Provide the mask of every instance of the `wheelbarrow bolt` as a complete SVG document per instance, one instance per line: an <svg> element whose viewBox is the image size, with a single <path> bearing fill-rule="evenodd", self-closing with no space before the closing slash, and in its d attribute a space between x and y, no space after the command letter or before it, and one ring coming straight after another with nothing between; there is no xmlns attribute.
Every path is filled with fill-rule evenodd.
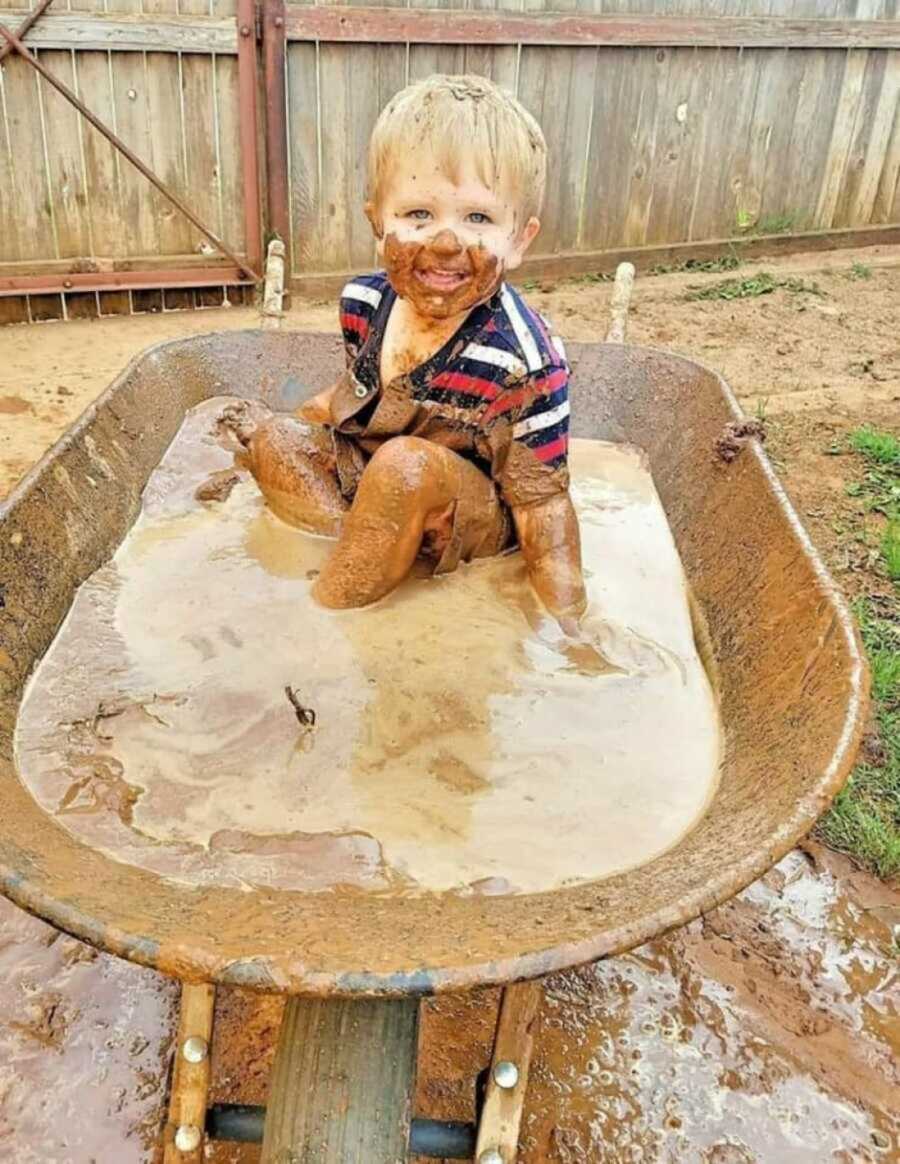
<svg viewBox="0 0 900 1164"><path fill-rule="evenodd" d="M478 1164L504 1164L503 1158L498 1150L493 1148L485 1151L480 1154L478 1160Z"/></svg>
<svg viewBox="0 0 900 1164"><path fill-rule="evenodd" d="M180 1125L175 1132L174 1142L177 1149L182 1152L191 1152L195 1151L200 1147L202 1140L202 1132L199 1127L192 1125Z"/></svg>
<svg viewBox="0 0 900 1164"><path fill-rule="evenodd" d="M192 1036L185 1040L182 1047L182 1054L185 1060L193 1064L198 1064L204 1061L207 1057L209 1048L206 1040L199 1036Z"/></svg>
<svg viewBox="0 0 900 1164"><path fill-rule="evenodd" d="M510 1090L516 1087L519 1079L519 1072L516 1064L508 1060L501 1060L496 1063L493 1069L493 1078L497 1086L505 1090Z"/></svg>

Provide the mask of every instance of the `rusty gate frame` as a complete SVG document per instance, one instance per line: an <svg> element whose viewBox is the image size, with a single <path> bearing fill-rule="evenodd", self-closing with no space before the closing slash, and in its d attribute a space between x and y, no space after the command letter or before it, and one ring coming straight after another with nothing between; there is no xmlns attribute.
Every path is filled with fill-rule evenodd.
<svg viewBox="0 0 900 1164"><path fill-rule="evenodd" d="M242 258L220 239L130 148L27 48L22 39L53 1L42 0L13 34L0 23L0 35L7 42L0 47L0 62L13 51L25 60L52 86L182 214L231 264L96 272L79 272L24 276L0 276L0 297L80 291L105 291L248 285L260 281L262 260L262 226L260 218L260 191L257 149L257 24L254 0L238 0L236 14L238 62L239 135L243 183L246 256Z"/></svg>

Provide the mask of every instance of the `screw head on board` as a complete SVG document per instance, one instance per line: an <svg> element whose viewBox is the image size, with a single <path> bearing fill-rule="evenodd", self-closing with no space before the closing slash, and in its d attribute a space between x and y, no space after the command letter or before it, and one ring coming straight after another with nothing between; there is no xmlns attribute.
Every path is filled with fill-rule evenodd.
<svg viewBox="0 0 900 1164"><path fill-rule="evenodd" d="M478 1164L504 1164L503 1158L498 1150L492 1148L481 1153L478 1159Z"/></svg>
<svg viewBox="0 0 900 1164"><path fill-rule="evenodd" d="M191 1125L180 1125L176 1131L174 1139L175 1147L182 1152L190 1152L194 1151L200 1147L202 1139L202 1135L201 1131L198 1127Z"/></svg>
<svg viewBox="0 0 900 1164"><path fill-rule="evenodd" d="M493 1070L493 1078L497 1086L505 1090L509 1090L513 1088L517 1085L519 1077L518 1067L512 1061L498 1061Z"/></svg>
<svg viewBox="0 0 900 1164"><path fill-rule="evenodd" d="M184 1059L193 1064L198 1064L204 1061L208 1054L208 1044L204 1038L197 1036L193 1036L185 1040L182 1048L182 1052Z"/></svg>

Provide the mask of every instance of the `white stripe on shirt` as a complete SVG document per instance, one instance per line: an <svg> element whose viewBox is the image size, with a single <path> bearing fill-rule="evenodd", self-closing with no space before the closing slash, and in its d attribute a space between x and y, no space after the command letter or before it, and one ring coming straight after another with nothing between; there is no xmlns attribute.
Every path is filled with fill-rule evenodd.
<svg viewBox="0 0 900 1164"><path fill-rule="evenodd" d="M351 282L345 286L342 294L342 298L354 299L368 304L374 308L378 307L382 298L382 293L375 289L361 284Z"/></svg>
<svg viewBox="0 0 900 1164"><path fill-rule="evenodd" d="M570 405L568 399L555 408L528 418L515 424L512 435L517 439L528 434L547 428L553 427L568 416L570 412Z"/></svg>
<svg viewBox="0 0 900 1164"><path fill-rule="evenodd" d="M544 364L533 336L526 322L523 318L507 285L503 284L500 291L501 302L524 354L530 371L539 371Z"/></svg>
<svg viewBox="0 0 900 1164"><path fill-rule="evenodd" d="M470 343L462 353L463 358L480 361L501 368L518 375L524 375L527 370L526 366L514 353L498 348L493 348L482 344Z"/></svg>
<svg viewBox="0 0 900 1164"><path fill-rule="evenodd" d="M551 342L561 360L565 362L567 358L564 344L562 339L557 335L551 335Z"/></svg>

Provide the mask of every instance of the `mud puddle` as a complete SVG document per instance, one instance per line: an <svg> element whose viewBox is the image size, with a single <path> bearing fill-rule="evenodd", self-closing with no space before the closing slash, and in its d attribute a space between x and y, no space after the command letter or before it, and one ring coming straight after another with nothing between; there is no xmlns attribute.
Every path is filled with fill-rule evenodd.
<svg viewBox="0 0 900 1164"><path fill-rule="evenodd" d="M594 442L574 442L571 457L590 601L584 642L572 643L537 606L519 553L477 562L443 578L412 578L392 598L364 611L327 612L308 593L330 543L285 526L267 511L252 480L230 477L215 423L224 403L212 401L194 410L147 486L142 515L115 556L80 589L63 628L29 684L16 729L18 770L45 810L94 848L186 882L388 892L536 892L605 876L643 863L675 844L703 813L716 783L719 739L715 703L694 645L684 575L647 467L637 449ZM198 501L197 489L210 475L229 486L221 501Z"/></svg>
<svg viewBox="0 0 900 1164"><path fill-rule="evenodd" d="M148 1164L156 1158L178 994L177 985L155 973L103 955L22 912L0 898L0 1125L0 1160L25 1164Z"/></svg>

